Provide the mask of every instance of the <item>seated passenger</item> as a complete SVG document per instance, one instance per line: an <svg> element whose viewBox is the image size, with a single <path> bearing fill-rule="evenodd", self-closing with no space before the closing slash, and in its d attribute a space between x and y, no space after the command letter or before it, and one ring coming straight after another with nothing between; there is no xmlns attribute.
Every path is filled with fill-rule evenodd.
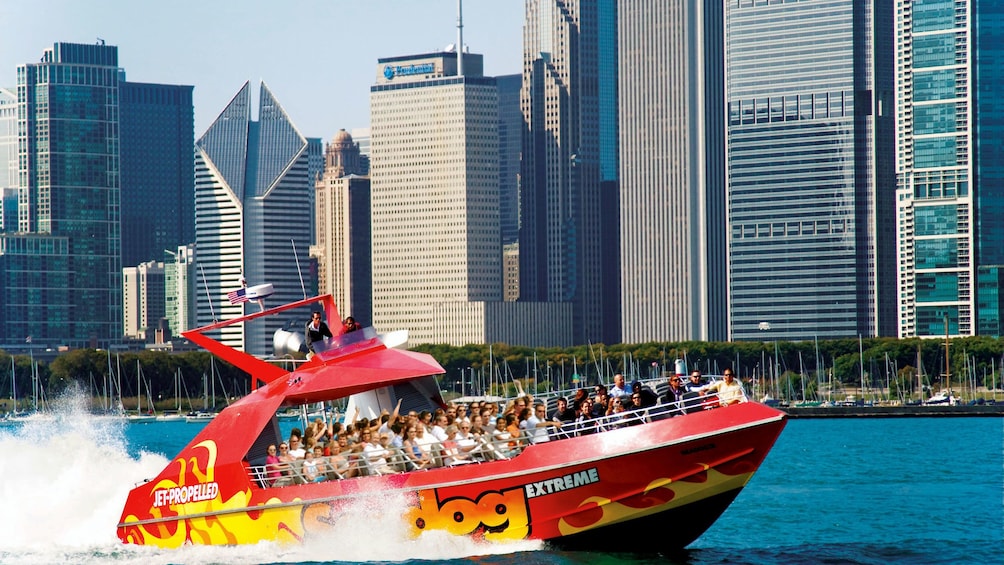
<svg viewBox="0 0 1004 565"><path fill-rule="evenodd" d="M672 374L669 378L669 385L663 398L664 404L671 405L671 414L675 415L684 413L684 396L687 391L683 386L679 375Z"/></svg>
<svg viewBox="0 0 1004 565"><path fill-rule="evenodd" d="M267 451L267 456L265 461L266 475L268 481L268 485L271 485L282 476L282 464L277 454L277 450L276 445L273 444L268 446Z"/></svg>
<svg viewBox="0 0 1004 565"><path fill-rule="evenodd" d="M597 423L592 414L592 402L587 398L581 401L575 422L576 426L576 435L582 436L592 434L597 432Z"/></svg>
<svg viewBox="0 0 1004 565"><path fill-rule="evenodd" d="M368 463L370 469L378 474L388 474L393 473L386 459L388 453L386 448L381 445L379 440L372 440L373 433L367 430L362 433L362 437L364 444L363 451L363 455Z"/></svg>
<svg viewBox="0 0 1004 565"><path fill-rule="evenodd" d="M422 425L417 423L406 428L405 433L405 438L403 442L403 452L407 460L406 464L409 470L414 470L423 469L429 467L431 462L431 458L421 447L417 441L418 428Z"/></svg>
<svg viewBox="0 0 1004 565"><path fill-rule="evenodd" d="M544 443L550 441L550 437L548 431L549 427L560 429L561 422L546 419L546 406L542 403L538 403L534 408L534 414L528 417L523 423L523 431L529 437L532 444Z"/></svg>
<svg viewBox="0 0 1004 565"><path fill-rule="evenodd" d="M342 436L340 441L332 441L330 448L331 453L327 458L329 471L334 471L335 477L349 478L357 476L358 472L358 468L350 464L349 460L342 452L342 446L346 444L346 439Z"/></svg>
<svg viewBox="0 0 1004 565"><path fill-rule="evenodd" d="M735 379L732 369L726 368L723 372L723 380L714 382L708 385L702 390L701 394L706 395L712 392L717 392L720 406L726 406L742 402L745 396L742 385Z"/></svg>
<svg viewBox="0 0 1004 565"><path fill-rule="evenodd" d="M317 463L314 459L314 451L307 451L305 454L301 472L305 481L308 482L316 482L319 479ZM325 477L320 477L322 481Z"/></svg>
<svg viewBox="0 0 1004 565"><path fill-rule="evenodd" d="M632 391L632 399L635 394L639 394L641 398L641 404L643 408L650 408L657 405L658 401L658 396L648 387L639 381L635 380L631 385Z"/></svg>
<svg viewBox="0 0 1004 565"><path fill-rule="evenodd" d="M512 450L511 433L507 430L506 421L506 417L501 416L496 419L496 426L492 433L492 442L495 449L506 455L510 455Z"/></svg>

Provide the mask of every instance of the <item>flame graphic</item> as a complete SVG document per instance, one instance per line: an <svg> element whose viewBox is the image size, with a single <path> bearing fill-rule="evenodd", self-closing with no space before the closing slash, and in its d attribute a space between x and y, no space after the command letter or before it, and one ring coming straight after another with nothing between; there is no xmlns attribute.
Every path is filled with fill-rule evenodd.
<svg viewBox="0 0 1004 565"><path fill-rule="evenodd" d="M229 545L244 543L256 543L263 539L274 539L280 541L301 541L304 534L300 517L301 508L297 506L260 510L248 509L251 496L250 490L237 492L225 501L220 494L210 500L169 505L170 513L180 518L176 521L142 525L138 524L126 526L124 541L128 543L155 545L161 547L179 547L187 542L203 544ZM196 445L195 449L205 452L189 459L180 458L176 460L180 468L177 481L164 479L154 485L153 491L210 482L214 481L217 447L215 441L207 440ZM163 509L150 505L149 518L165 518ZM141 520L136 515L128 515L124 521L128 523ZM266 504L284 502L273 497Z"/></svg>

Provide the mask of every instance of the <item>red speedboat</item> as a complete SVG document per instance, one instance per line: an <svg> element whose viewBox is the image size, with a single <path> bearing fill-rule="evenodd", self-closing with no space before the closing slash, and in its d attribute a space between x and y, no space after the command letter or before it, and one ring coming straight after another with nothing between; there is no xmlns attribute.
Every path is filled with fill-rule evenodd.
<svg viewBox="0 0 1004 565"><path fill-rule="evenodd" d="M133 488L128 497L117 531L122 542L170 547L186 544L240 544L271 540L296 542L338 526L347 505L397 494L409 502L402 519L414 535L433 529L498 541L540 539L561 547L640 551L675 551L689 544L712 524L748 482L785 426L785 413L751 401L708 410L706 396L690 411L673 404L623 414L616 420L589 422L591 433L579 435L568 426L561 429L564 439L512 448L482 441L468 458L451 465L408 471L387 452L388 465L376 470L361 456L352 479L332 470L323 482L305 482L293 464L280 477L264 464L267 446L281 444L277 414L295 407L354 396L391 410L401 399L407 411L410 403L443 404L433 377L445 371L431 356L392 347L400 336L378 336L370 329L336 336L328 348L291 371L223 345L207 335L223 326L321 302L329 322L339 318L330 296L322 296L187 332L183 335L252 375L254 392L220 412L156 477Z"/></svg>

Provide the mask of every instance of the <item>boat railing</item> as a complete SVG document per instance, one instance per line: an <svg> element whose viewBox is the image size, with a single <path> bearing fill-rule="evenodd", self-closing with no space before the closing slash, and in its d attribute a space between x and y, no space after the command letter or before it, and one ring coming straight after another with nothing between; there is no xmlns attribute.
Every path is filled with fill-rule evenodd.
<svg viewBox="0 0 1004 565"><path fill-rule="evenodd" d="M317 475L312 480L303 469L303 459L277 463L247 466L247 472L252 482L263 488L296 485L366 476L383 475L460 465L484 463L516 457L534 441L533 433L522 431L514 438L507 432L488 430L476 440L444 443L436 442L428 444L428 463L420 468L398 447L390 446L373 453L357 451L319 458ZM723 407L717 394L711 394L687 396L679 402L662 402L646 408L632 408L599 417L583 418L563 423L560 428L547 427L550 441L599 433ZM739 402L749 401L744 393Z"/></svg>

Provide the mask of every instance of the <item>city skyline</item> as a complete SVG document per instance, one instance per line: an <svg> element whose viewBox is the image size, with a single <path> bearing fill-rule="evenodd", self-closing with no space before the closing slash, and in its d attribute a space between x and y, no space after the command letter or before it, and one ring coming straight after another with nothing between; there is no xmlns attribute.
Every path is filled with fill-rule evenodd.
<svg viewBox="0 0 1004 565"><path fill-rule="evenodd" d="M98 43L100 39L119 48L121 65L128 81L194 85L195 133L204 132L232 97L234 85L262 80L271 85L305 135L330 139L341 127L347 130L369 126L369 87L375 82L374 65L379 58L408 53L434 52L456 42L457 0L337 2L302 2L274 17L275 7L260 0L234 5L183 1L161 5L110 0L80 3L69 0L46 1L46 18L37 17L38 5L22 1L0 5L0 21L7 22L0 37L0 87L11 88L16 84L16 65L37 60L41 52L55 42ZM463 4L464 42L470 52L484 54L486 76L520 73L522 64L523 2L468 1ZM154 27L136 22L157 22ZM205 49L209 38L212 50Z"/></svg>

